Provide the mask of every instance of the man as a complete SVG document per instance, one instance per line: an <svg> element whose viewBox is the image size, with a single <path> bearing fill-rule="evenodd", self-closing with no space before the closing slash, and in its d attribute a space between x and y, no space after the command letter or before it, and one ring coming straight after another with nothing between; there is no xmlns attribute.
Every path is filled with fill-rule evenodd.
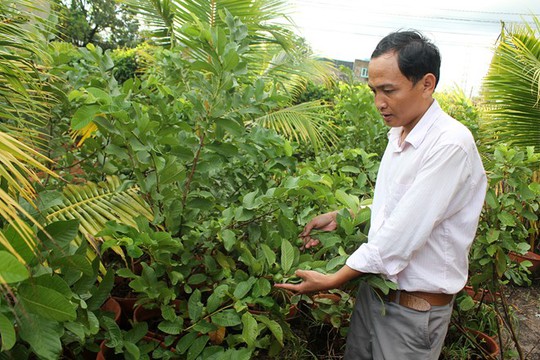
<svg viewBox="0 0 540 360"><path fill-rule="evenodd" d="M466 127L442 111L432 96L439 79L440 57L438 48L416 31L402 31L393 33L383 38L374 51L368 68L369 78L368 84L374 94L374 101L386 124L390 126L389 141L381 162L373 197L371 224L367 242L357 249L338 272L326 275L313 271L297 270L296 274L304 280L298 284L276 284L275 286L302 293L338 288L348 281L367 273L379 274L396 283L398 289L385 296L364 284L360 286L348 334L345 355L346 360L369 359L403 360L438 359L450 320L454 296L465 285L468 274L468 252L474 237L485 195L487 180L473 137ZM312 229L330 231L337 228L336 211L317 216L308 223L301 234L306 249L320 243L309 235Z"/></svg>

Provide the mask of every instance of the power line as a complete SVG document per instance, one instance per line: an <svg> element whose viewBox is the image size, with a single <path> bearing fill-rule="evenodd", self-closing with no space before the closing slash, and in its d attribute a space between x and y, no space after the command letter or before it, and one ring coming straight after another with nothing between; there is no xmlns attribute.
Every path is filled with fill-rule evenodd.
<svg viewBox="0 0 540 360"><path fill-rule="evenodd" d="M383 12L375 10L370 10L369 14L377 14L386 16L409 17L423 19L428 19L460 22L483 23L489 23L493 24L498 23L503 19L485 19L444 16L431 16L412 14L397 13ZM315 6L324 9L333 10L337 8L341 10L358 10L358 8L356 7L321 1L317 1L295 0L296 3L307 5L311 7ZM464 13L468 13L492 15L526 16L539 16L536 14L532 14L509 12L494 12L470 10L459 10L434 8L430 8L430 10L449 11L454 11Z"/></svg>

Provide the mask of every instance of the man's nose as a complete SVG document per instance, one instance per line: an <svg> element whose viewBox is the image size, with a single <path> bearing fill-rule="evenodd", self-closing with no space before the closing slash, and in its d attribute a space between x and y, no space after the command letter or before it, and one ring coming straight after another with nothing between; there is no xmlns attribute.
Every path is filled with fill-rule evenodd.
<svg viewBox="0 0 540 360"><path fill-rule="evenodd" d="M387 107L387 103L386 102L381 95L376 95L374 101L375 101L375 105L379 111L380 111L386 108Z"/></svg>

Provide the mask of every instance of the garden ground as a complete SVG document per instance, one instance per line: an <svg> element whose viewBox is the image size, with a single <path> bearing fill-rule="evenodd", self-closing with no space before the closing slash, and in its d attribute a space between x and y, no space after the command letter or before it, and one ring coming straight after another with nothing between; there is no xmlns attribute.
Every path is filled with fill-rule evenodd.
<svg viewBox="0 0 540 360"><path fill-rule="evenodd" d="M540 360L540 277L537 277L534 281L532 286L528 287L521 287L513 286L508 288L507 295L508 303L515 307L519 320L519 338L523 353L528 360Z"/></svg>

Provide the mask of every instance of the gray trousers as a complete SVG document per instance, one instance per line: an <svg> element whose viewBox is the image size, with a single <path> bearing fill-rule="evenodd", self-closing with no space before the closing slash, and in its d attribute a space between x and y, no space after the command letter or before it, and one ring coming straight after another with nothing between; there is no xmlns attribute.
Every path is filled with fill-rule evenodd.
<svg viewBox="0 0 540 360"><path fill-rule="evenodd" d="M382 301L368 284L361 284L356 301L355 308L353 313L347 338L344 360L438 360L447 331L451 316L453 303L443 306L433 306L430 311L424 312L413 310L392 302Z"/></svg>

